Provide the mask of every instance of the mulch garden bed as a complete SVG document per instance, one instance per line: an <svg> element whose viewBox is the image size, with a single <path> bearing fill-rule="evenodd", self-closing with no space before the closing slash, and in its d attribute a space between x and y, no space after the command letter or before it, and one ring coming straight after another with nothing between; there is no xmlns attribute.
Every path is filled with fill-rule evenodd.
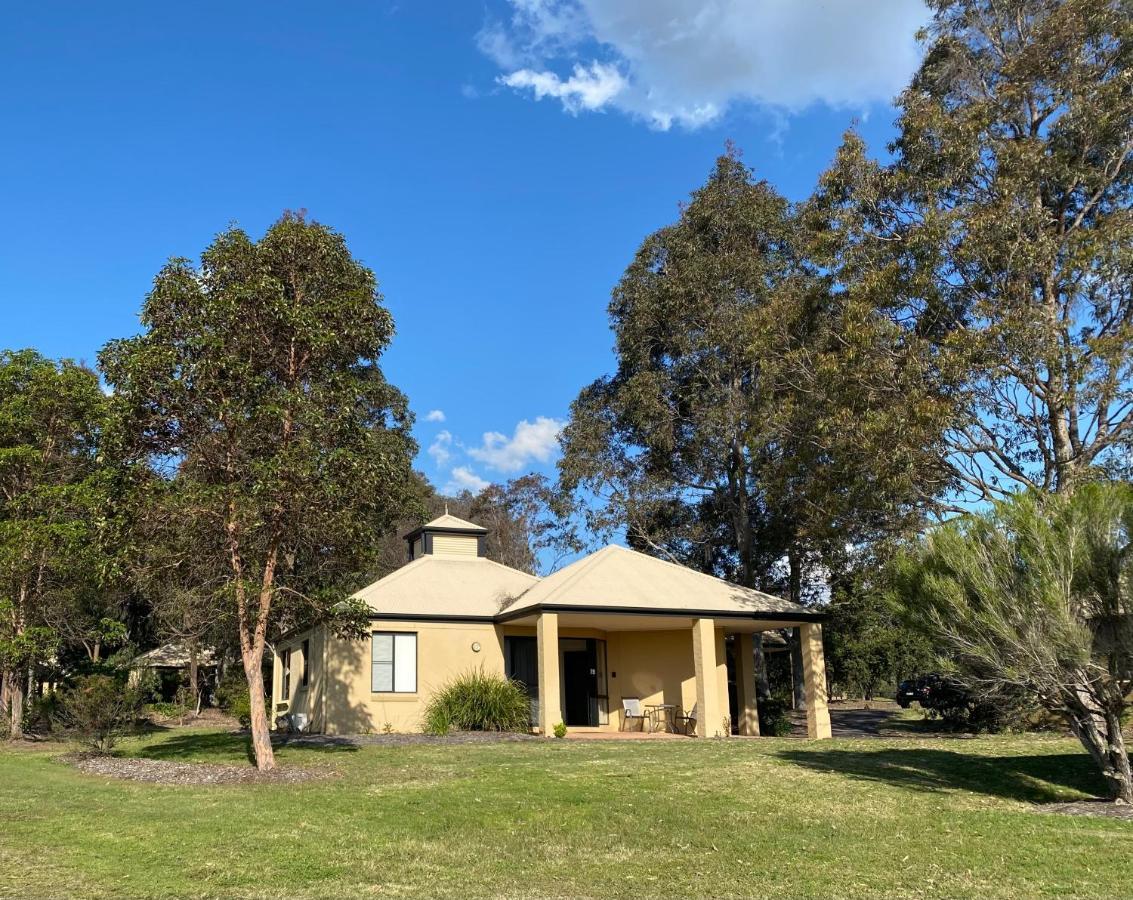
<svg viewBox="0 0 1133 900"><path fill-rule="evenodd" d="M1073 815L1112 818L1126 820L1133 820L1133 805L1116 803L1106 800L1097 799L1054 804L1044 804L1037 807L1038 811L1043 813Z"/></svg>
<svg viewBox="0 0 1133 900"><path fill-rule="evenodd" d="M444 736L416 733L397 733L342 735L291 735L273 736L273 745L321 747L376 745L381 746L476 744L508 742L537 741L543 740L542 736L526 733L470 731L456 731Z"/></svg>
<svg viewBox="0 0 1133 900"><path fill-rule="evenodd" d="M190 786L248 784L295 784L328 778L335 774L334 770L326 767L306 767L286 766L262 773L249 763L244 765L208 764L136 758L101 756L85 753L74 753L60 757L61 761L88 775L113 778L145 783Z"/></svg>

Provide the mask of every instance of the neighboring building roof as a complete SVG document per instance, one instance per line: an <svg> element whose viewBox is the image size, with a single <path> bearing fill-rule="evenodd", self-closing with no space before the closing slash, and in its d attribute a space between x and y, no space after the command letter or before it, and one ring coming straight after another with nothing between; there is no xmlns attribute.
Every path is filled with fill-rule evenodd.
<svg viewBox="0 0 1133 900"><path fill-rule="evenodd" d="M482 558L452 558L423 555L357 592L354 596L363 600L375 613L392 616L493 618L505 606L537 582L537 577Z"/></svg>
<svg viewBox="0 0 1133 900"><path fill-rule="evenodd" d="M512 618L537 608L572 609L600 609L630 612L656 612L691 615L712 613L755 618L816 618L814 612L784 599L737 585L697 571L616 545L610 545L541 580L505 609L504 618Z"/></svg>
<svg viewBox="0 0 1133 900"><path fill-rule="evenodd" d="M480 535L488 533L488 529L476 524L451 515L447 513L425 524L414 529L405 535L404 539L409 539L426 530L455 532Z"/></svg>
<svg viewBox="0 0 1133 900"><path fill-rule="evenodd" d="M187 668L190 664L190 651L185 645L170 643L149 651L136 657L130 664L132 668L154 668L158 667L179 668ZM210 648L201 648L198 652L198 665L205 666L215 665L215 652Z"/></svg>

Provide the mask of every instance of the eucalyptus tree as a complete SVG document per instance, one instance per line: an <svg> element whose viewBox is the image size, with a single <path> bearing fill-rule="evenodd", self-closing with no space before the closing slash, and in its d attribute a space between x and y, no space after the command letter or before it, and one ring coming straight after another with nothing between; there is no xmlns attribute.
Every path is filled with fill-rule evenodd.
<svg viewBox="0 0 1133 900"><path fill-rule="evenodd" d="M1111 798L1133 803L1133 777L1122 729L1133 684L1133 487L1125 483L1088 483L1069 495L1021 493L987 511L959 518L933 531L919 548L897 561L895 582L906 605L953 664L962 680L979 696L992 701L1022 698L1065 719L1104 775Z"/></svg>
<svg viewBox="0 0 1133 900"><path fill-rule="evenodd" d="M99 447L108 405L94 372L70 361L55 362L32 350L0 351L0 667L2 704L12 737L21 737L26 688L31 672L57 649L62 636L52 623L77 620L81 605L98 593L100 570L98 523L102 515L103 481ZM76 639L97 638L87 632L66 635ZM109 620L92 624L94 629L119 624Z"/></svg>
<svg viewBox="0 0 1133 900"><path fill-rule="evenodd" d="M727 576L746 586L757 586L784 551L786 528L766 501L758 477L774 439L766 429L774 417L776 393L767 376L769 338L777 332L775 293L795 267L789 206L766 182L756 182L734 152L719 158L710 177L683 208L679 220L647 237L614 291L609 310L616 343L617 371L585 388L574 403L563 437L564 455L559 467L562 485L568 493L580 490L595 499L588 524L598 532L624 527L630 544Z"/></svg>
<svg viewBox="0 0 1133 900"><path fill-rule="evenodd" d="M1097 470L1126 468L1133 427L1133 251L1133 17L1128 0L931 0L934 18L924 34L927 54L900 101L899 131L885 197L862 196L863 204L878 209L875 234L894 250L918 288L925 331L937 330L940 371L962 378L961 413L950 430L948 462L969 499L991 499L1019 489L1069 491Z"/></svg>
<svg viewBox="0 0 1133 900"><path fill-rule="evenodd" d="M184 513L193 517L201 532L199 552L223 563L223 588L234 620L252 706L252 739L257 767L273 768L262 668L265 646L280 629L330 618L353 578L371 564L379 536L406 510L414 451L406 398L384 378L379 362L395 330L372 272L352 257L341 234L289 212L257 242L237 227L220 234L201 256L200 265L174 258L160 271L141 311L142 334L107 344L99 360L113 391L122 449L183 480L179 492Z"/></svg>

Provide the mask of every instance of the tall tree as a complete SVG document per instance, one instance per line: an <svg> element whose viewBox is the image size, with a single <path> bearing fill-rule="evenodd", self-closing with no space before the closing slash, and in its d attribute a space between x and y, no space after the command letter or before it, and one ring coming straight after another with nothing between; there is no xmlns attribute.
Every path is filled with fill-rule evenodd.
<svg viewBox="0 0 1133 900"><path fill-rule="evenodd" d="M616 374L597 380L579 395L563 437L562 482L568 493L580 489L596 498L589 525L599 532L625 526L630 544L727 576L745 585L756 587L785 549L787 527L765 503L758 477L768 443L764 432L773 415L776 394L765 381L767 337L775 333L775 289L790 276L794 263L788 203L764 182L756 182L734 152L721 157L706 184L694 193L678 222L648 236L615 290L609 307L618 363Z"/></svg>
<svg viewBox="0 0 1133 900"><path fill-rule="evenodd" d="M56 648L60 636L50 623L76 619L75 611L98 590L100 564L95 523L100 515L101 469L98 448L106 413L106 401L94 372L70 361L54 362L31 350L0 352L0 675L3 681L0 696L12 737L21 737L26 685L32 668Z"/></svg>
<svg viewBox="0 0 1133 900"><path fill-rule="evenodd" d="M573 510L565 499L560 497L543 474L531 473L500 484L492 484L470 500L467 514L475 522L489 529L485 547L487 557L511 567L534 574L556 568L563 555L579 551L582 547L573 530Z"/></svg>
<svg viewBox="0 0 1133 900"><path fill-rule="evenodd" d="M200 665L207 650L224 656L235 649L234 611L227 590L229 567L221 554L209 552L211 523L195 519L196 490L188 479L176 477L168 480L142 475L125 504L132 514L123 543L123 565L129 578L148 604L154 639L183 646L188 658L188 689L199 708L204 690L200 677Z"/></svg>
<svg viewBox="0 0 1133 900"><path fill-rule="evenodd" d="M878 236L897 252L919 288L928 331L943 325L938 346L942 368L965 374L962 412L950 433L949 464L971 498L990 499L1018 489L1069 491L1094 469L1124 465L1133 431L1133 131L1133 20L1127 0L931 0L934 18L924 35L928 47L922 66L902 96L888 198L875 219Z"/></svg>
<svg viewBox="0 0 1133 900"><path fill-rule="evenodd" d="M862 285L859 274L874 262L860 250L867 230L857 193L875 174L864 167L860 149L849 145L812 199L793 209L730 154L721 158L707 184L696 192L677 223L649 237L616 290L610 311L617 342L618 372L589 386L577 400L564 439L563 482L600 496L597 524L627 524L631 540L710 571L805 601L814 576L841 566L848 545L904 532L921 521L925 497L940 492L938 457L942 429L949 420L951 401L925 362L924 341L914 328L892 317L890 285L878 278Z"/></svg>
<svg viewBox="0 0 1133 900"><path fill-rule="evenodd" d="M251 699L253 747L258 768L274 767L264 695L262 661L269 636L297 620L314 621L330 616L342 592L331 589L370 565L379 534L404 512L415 446L409 434L411 419L404 396L385 380L378 362L393 334L393 320L382 304L373 273L354 259L339 234L298 214L286 214L257 242L235 227L219 235L194 267L187 259L172 259L159 273L142 309L143 334L106 345L99 360L113 387L123 446L157 466L174 467L193 516L205 527L201 551L222 560Z"/></svg>
<svg viewBox="0 0 1133 900"><path fill-rule="evenodd" d="M988 511L950 522L930 534L920 549L898 562L896 583L907 607L956 666L962 680L979 695L992 700L1021 697L1066 719L1105 777L1111 798L1133 803L1133 777L1122 729L1133 684L1133 595L1133 485L1091 483L1068 495L1019 494Z"/></svg>

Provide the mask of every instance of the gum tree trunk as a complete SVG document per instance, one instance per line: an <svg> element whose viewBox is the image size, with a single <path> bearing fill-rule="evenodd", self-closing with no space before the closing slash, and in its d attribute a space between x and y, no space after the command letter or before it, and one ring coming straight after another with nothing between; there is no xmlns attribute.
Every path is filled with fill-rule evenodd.
<svg viewBox="0 0 1133 900"><path fill-rule="evenodd" d="M23 726L24 712L24 680L21 672L11 671L5 673L5 692L7 699L7 704L6 708L10 724L9 737L12 741L24 738Z"/></svg>
<svg viewBox="0 0 1133 900"><path fill-rule="evenodd" d="M199 712L200 706L199 669L198 653L195 641L191 641L189 647L189 687L197 712Z"/></svg>
<svg viewBox="0 0 1133 900"><path fill-rule="evenodd" d="M1109 798L1119 803L1133 804L1133 775L1121 727L1120 710L1110 707L1103 708L1085 687L1079 687L1068 711L1071 728L1091 756L1106 782Z"/></svg>
<svg viewBox="0 0 1133 900"><path fill-rule="evenodd" d="M792 705L795 710L802 710L806 708L804 666L802 657L801 636L801 628L795 627L790 630L789 644L792 675Z"/></svg>
<svg viewBox="0 0 1133 900"><path fill-rule="evenodd" d="M271 743L270 730L264 694L264 685L262 667L262 647L258 655L245 654L243 658L244 669L250 692L250 710L252 743L257 768L262 771L274 769L275 765L274 754Z"/></svg>

